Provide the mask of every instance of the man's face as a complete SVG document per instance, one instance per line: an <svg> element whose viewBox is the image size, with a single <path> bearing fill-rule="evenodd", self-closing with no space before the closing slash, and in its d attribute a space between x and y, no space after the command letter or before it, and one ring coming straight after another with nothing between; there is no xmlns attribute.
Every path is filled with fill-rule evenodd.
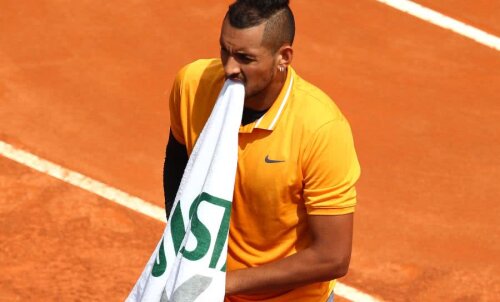
<svg viewBox="0 0 500 302"><path fill-rule="evenodd" d="M262 44L263 35L265 27L265 23L250 28L240 29L231 26L227 18L223 23L220 39L221 51L221 58L227 78L243 82L245 89L245 93L246 103L259 101L259 96L264 93L266 89L275 78L277 67L275 54L267 47Z"/></svg>

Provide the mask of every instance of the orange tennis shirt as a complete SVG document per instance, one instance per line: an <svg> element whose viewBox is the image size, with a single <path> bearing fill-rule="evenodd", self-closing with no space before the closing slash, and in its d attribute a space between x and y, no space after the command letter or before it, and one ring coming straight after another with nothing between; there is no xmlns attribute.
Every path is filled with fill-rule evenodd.
<svg viewBox="0 0 500 302"><path fill-rule="evenodd" d="M308 247L310 240L306 222L308 215L340 215L354 212L356 201L355 183L359 177L360 171L349 124L332 100L319 89L299 77L290 66L282 91L269 110L259 120L239 128L239 142L238 161L228 243L227 271L262 265L288 256ZM170 97L171 130L176 140L185 145L190 154L211 112L225 80L222 62L217 59L199 60L184 67L177 75ZM307 285L281 294L259 295L246 295L227 297L225 301L294 301L309 302L326 301L335 284L331 281Z"/></svg>

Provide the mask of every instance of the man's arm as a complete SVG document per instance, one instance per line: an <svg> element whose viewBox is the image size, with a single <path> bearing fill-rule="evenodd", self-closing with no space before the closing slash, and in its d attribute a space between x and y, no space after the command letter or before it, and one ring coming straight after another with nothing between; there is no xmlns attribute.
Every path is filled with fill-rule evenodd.
<svg viewBox="0 0 500 302"><path fill-rule="evenodd" d="M266 293L274 291L284 291L312 283L331 280L344 276L347 272L350 261L352 243L353 223L353 214L343 215L309 215L308 222L313 241L309 247L293 255L280 260L257 267L226 272L226 294L230 295L241 294L251 294Z"/></svg>
<svg viewBox="0 0 500 302"><path fill-rule="evenodd" d="M166 150L166 157L164 162L163 181L165 200L165 204L166 216L168 217L175 201L175 197L179 187L183 174L183 173L188 161L188 156L186 146L178 142L174 137L170 130L169 138Z"/></svg>

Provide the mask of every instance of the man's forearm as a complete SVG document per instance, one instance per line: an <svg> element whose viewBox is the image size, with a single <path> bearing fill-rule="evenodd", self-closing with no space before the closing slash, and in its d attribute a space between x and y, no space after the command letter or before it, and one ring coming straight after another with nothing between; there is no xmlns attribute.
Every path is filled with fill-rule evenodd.
<svg viewBox="0 0 500 302"><path fill-rule="evenodd" d="M242 294L254 294L285 291L312 283L327 281L344 276L347 272L350 259L336 259L333 257L324 257L319 253L312 249L307 249L298 253L275 262L252 268L230 271L227 273L226 288L227 295Z"/></svg>
<svg viewBox="0 0 500 302"><path fill-rule="evenodd" d="M254 294L286 291L295 288L308 284L332 280L344 276L347 272L349 265L352 246L352 236L353 214L332 216L308 216L308 223L312 240L309 247L290 256L261 266L227 272L226 291L227 295L242 294Z"/></svg>

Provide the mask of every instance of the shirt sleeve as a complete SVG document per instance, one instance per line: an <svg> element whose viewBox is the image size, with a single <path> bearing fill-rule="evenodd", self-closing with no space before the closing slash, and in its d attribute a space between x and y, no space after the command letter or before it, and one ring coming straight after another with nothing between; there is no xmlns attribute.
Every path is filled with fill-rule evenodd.
<svg viewBox="0 0 500 302"><path fill-rule="evenodd" d="M360 175L360 168L354 146L351 129L347 121L343 118L328 122L316 130L305 147L303 161L304 189L303 193L307 213L313 215L340 215L354 212L356 201L356 195L355 184Z"/></svg>
<svg viewBox="0 0 500 302"><path fill-rule="evenodd" d="M181 118L181 112L180 105L181 107L182 89L183 79L186 67L179 71L174 81L170 95L169 100L170 124L170 129L173 136L175 137L176 141L185 146L185 141Z"/></svg>

